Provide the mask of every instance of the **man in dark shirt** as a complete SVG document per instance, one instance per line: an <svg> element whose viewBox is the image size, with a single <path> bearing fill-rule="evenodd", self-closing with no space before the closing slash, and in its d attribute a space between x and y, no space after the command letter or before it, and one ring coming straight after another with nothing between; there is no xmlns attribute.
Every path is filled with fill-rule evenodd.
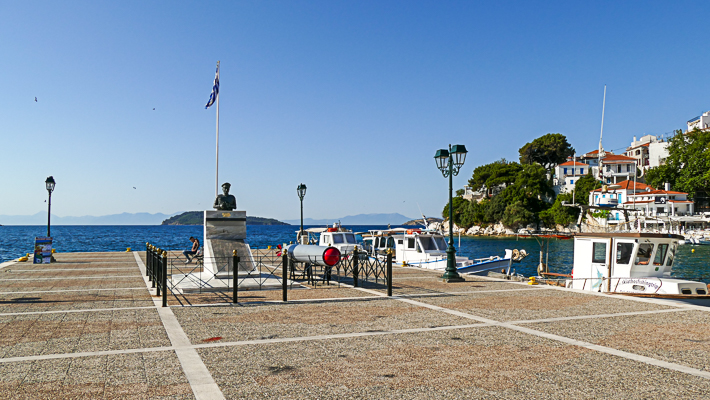
<svg viewBox="0 0 710 400"><path fill-rule="evenodd" d="M189 256L194 256L197 252L199 250L200 244L199 240L193 237L188 238L192 242L192 246L191 250L184 250L183 253L187 259L185 263L187 263L186 264L191 262L191 257Z"/></svg>

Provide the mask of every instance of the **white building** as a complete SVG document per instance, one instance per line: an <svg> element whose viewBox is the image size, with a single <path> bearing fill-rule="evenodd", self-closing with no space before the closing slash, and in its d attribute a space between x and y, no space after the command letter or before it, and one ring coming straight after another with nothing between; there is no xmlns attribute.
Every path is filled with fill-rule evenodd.
<svg viewBox="0 0 710 400"><path fill-rule="evenodd" d="M710 127L710 111L708 111L703 113L703 114L688 121L687 122L687 130L690 131L697 129L703 130Z"/></svg>
<svg viewBox="0 0 710 400"><path fill-rule="evenodd" d="M622 155L608 154L601 160L601 175L603 180L608 184L615 184L627 180L633 180L636 173L636 167L637 159Z"/></svg>
<svg viewBox="0 0 710 400"><path fill-rule="evenodd" d="M555 169L555 174L554 185L557 193L571 192L575 186L575 182L583 176L589 173L590 167L589 165L575 160L572 160L558 165Z"/></svg>
<svg viewBox="0 0 710 400"><path fill-rule="evenodd" d="M625 155L637 160L637 167L645 169L652 168L662 165L668 156L668 142L653 135L644 135L637 141L635 136L631 144L627 149Z"/></svg>

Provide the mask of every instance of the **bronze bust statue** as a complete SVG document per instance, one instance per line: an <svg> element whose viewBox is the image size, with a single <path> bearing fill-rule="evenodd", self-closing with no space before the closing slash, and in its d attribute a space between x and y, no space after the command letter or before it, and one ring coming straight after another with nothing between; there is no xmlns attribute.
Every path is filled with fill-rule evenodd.
<svg viewBox="0 0 710 400"><path fill-rule="evenodd" d="M231 186L230 183L224 183L222 186L223 192L224 194L217 196L214 203L214 209L219 210L225 210L230 211L236 209L237 206L236 197L228 193Z"/></svg>

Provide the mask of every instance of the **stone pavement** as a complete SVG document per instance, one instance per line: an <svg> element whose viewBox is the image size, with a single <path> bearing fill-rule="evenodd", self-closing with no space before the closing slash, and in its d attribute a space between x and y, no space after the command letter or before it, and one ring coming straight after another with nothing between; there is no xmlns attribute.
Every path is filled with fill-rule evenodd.
<svg viewBox="0 0 710 400"><path fill-rule="evenodd" d="M288 303L281 303L279 290L240 292L238 305L231 304L231 292L171 296L171 307L163 308L144 277L144 266L141 253L58 253L54 264L6 263L0 269L0 398L41 399L264 398L314 399L368 398L399 399L500 399L699 398L710 392L710 309L655 300L627 298L469 276L465 283L441 283L433 271L396 267L393 274L395 297L387 298L381 285L365 284L365 288L351 288L346 285L290 290Z"/></svg>

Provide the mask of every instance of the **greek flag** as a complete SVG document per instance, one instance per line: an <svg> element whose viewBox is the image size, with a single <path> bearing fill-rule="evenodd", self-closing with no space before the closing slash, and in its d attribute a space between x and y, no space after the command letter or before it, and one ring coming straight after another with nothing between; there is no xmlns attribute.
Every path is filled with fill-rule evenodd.
<svg viewBox="0 0 710 400"><path fill-rule="evenodd" d="M219 91L219 63L218 61L217 65L215 78L213 86L213 89L208 102L205 107L206 109L213 105L215 102L217 98Z"/></svg>

